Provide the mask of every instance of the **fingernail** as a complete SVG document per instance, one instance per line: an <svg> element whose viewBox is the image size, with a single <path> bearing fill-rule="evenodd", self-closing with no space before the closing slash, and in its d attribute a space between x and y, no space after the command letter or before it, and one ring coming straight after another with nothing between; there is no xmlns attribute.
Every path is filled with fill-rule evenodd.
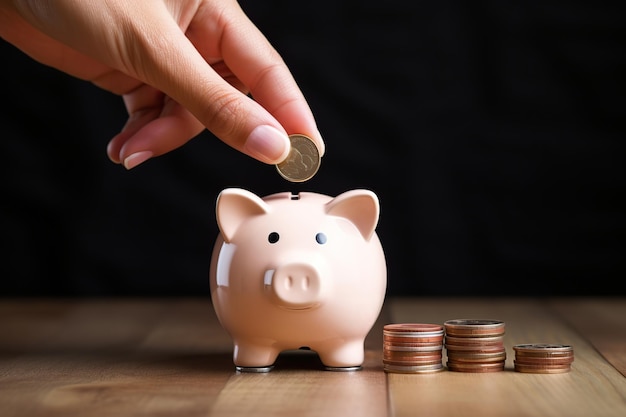
<svg viewBox="0 0 626 417"><path fill-rule="evenodd" d="M149 151L141 151L130 155L124 159L123 163L125 168L129 170L139 165L149 159L153 156L153 152Z"/></svg>
<svg viewBox="0 0 626 417"><path fill-rule="evenodd" d="M325 143L323 139L323 137L320 131L318 130L315 132L317 133L317 137L320 138L320 142L318 144L319 149L318 150L320 154L320 156L324 156L325 152Z"/></svg>
<svg viewBox="0 0 626 417"><path fill-rule="evenodd" d="M288 156L290 148L290 141L287 135L281 132L277 129L268 125L260 125L253 130L248 137L244 146L246 152L259 159L269 163L277 163L282 161Z"/></svg>
<svg viewBox="0 0 626 417"><path fill-rule="evenodd" d="M107 155L112 162L116 164L120 164L121 162L118 154L113 153L112 149L112 145L110 141L109 143L106 150Z"/></svg>

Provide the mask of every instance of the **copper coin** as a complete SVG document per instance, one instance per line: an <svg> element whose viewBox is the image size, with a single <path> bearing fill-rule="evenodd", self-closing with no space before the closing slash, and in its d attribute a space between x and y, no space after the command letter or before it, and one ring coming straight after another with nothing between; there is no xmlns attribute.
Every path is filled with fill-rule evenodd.
<svg viewBox="0 0 626 417"><path fill-rule="evenodd" d="M438 346L443 347L444 345L442 340L426 341L421 340L417 339L410 339L407 341L399 341L389 340L384 337L383 342L383 346L404 346L427 347L431 347Z"/></svg>
<svg viewBox="0 0 626 417"><path fill-rule="evenodd" d="M383 352L383 359L405 360L421 360L440 359L444 356L440 353L425 352L427 354L418 354L416 355L411 352ZM408 353L406 355L403 353Z"/></svg>
<svg viewBox="0 0 626 417"><path fill-rule="evenodd" d="M434 364L436 365L413 366L384 365L384 370L388 372L403 373L429 373L438 372L444 370L443 364Z"/></svg>
<svg viewBox="0 0 626 417"><path fill-rule="evenodd" d="M525 353L515 352L515 356L518 358L536 358L540 359L542 358L546 359L573 358L574 355L570 353L550 353L546 352L542 353Z"/></svg>
<svg viewBox="0 0 626 417"><path fill-rule="evenodd" d="M503 345L504 338L503 336L483 337L457 337L446 335L444 340L446 345Z"/></svg>
<svg viewBox="0 0 626 417"><path fill-rule="evenodd" d="M448 361L447 366L448 370L458 372L471 372L478 373L493 372L504 371L504 362L499 363L481 364L467 364L459 363Z"/></svg>
<svg viewBox="0 0 626 417"><path fill-rule="evenodd" d="M383 358L389 359L400 360L432 360L440 359L444 356L441 353L437 354L430 353L426 354L397 354L400 352L383 352Z"/></svg>
<svg viewBox="0 0 626 417"><path fill-rule="evenodd" d="M555 369L564 368L570 368L570 364L529 364L521 363L516 360L514 360L514 365L528 369L547 369L551 368Z"/></svg>
<svg viewBox="0 0 626 417"><path fill-rule="evenodd" d="M420 352L412 352L396 351L386 350L382 352L384 358L420 358L433 357L434 355L439 356L443 356L442 351Z"/></svg>
<svg viewBox="0 0 626 417"><path fill-rule="evenodd" d="M573 357L549 358L522 357L516 356L515 362L520 364L535 365L545 365L549 366L554 365L562 365L569 364L573 363L574 359Z"/></svg>
<svg viewBox="0 0 626 417"><path fill-rule="evenodd" d="M433 356L429 357L397 357L383 357L383 363L395 363L415 365L420 364L441 363L443 358L441 356L437 357L438 356Z"/></svg>
<svg viewBox="0 0 626 417"><path fill-rule="evenodd" d="M572 370L568 368L566 369L550 369L534 370L520 369L516 367L515 366L515 370L516 372L525 373L546 374L555 374L566 373L571 371Z"/></svg>
<svg viewBox="0 0 626 417"><path fill-rule="evenodd" d="M403 346L395 346L383 346L383 351L407 352L440 352L443 350L441 345L437 346L427 347Z"/></svg>
<svg viewBox="0 0 626 417"><path fill-rule="evenodd" d="M417 343L415 342L424 343L438 343L443 344L443 336L425 337L408 337L384 336L383 339L384 342L393 343Z"/></svg>
<svg viewBox="0 0 626 417"><path fill-rule="evenodd" d="M571 366L548 366L550 367L539 366L523 365L515 363L514 366L515 371L525 373L537 373L541 374L558 373L565 373L571 370Z"/></svg>
<svg viewBox="0 0 626 417"><path fill-rule="evenodd" d="M437 361L412 362L397 361L383 360L383 366L387 365L388 366L393 366L416 367L420 367L443 366L442 362L441 360Z"/></svg>
<svg viewBox="0 0 626 417"><path fill-rule="evenodd" d="M431 361L437 361L441 362L443 355L435 355L413 356L405 356L387 355L383 355L383 361L391 361L414 362L419 362L419 363Z"/></svg>
<svg viewBox="0 0 626 417"><path fill-rule="evenodd" d="M402 332L414 332L418 333L427 332L443 332L443 326L438 324L416 323L396 323L394 324L388 324L383 327L383 331Z"/></svg>
<svg viewBox="0 0 626 417"><path fill-rule="evenodd" d="M503 346L472 346L450 345L446 345L446 350L449 352L456 352L463 353L461 352L474 353L494 353L505 352L506 348Z"/></svg>
<svg viewBox="0 0 626 417"><path fill-rule="evenodd" d="M471 354L467 354L461 355L448 353L447 356L448 360L451 360L455 362L472 363L488 363L506 361L506 353L496 354L491 355Z"/></svg>
<svg viewBox="0 0 626 417"><path fill-rule="evenodd" d="M439 336L444 337L444 330L432 331L403 331L383 330L383 336L408 337L426 337Z"/></svg>
<svg viewBox="0 0 626 417"><path fill-rule="evenodd" d="M444 334L426 333L420 334L398 333L392 334L384 333L383 336L383 340L391 341L406 342L412 342L417 341L417 342L440 341L443 343L444 338Z"/></svg>

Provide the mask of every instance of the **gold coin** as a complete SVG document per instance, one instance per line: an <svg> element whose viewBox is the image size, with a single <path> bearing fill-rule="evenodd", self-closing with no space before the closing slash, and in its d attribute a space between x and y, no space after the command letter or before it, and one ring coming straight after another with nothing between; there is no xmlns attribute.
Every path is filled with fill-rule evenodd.
<svg viewBox="0 0 626 417"><path fill-rule="evenodd" d="M318 148L310 138L301 134L294 134L289 136L291 144L289 155L285 160L276 165L277 170L282 177L291 182L303 182L312 178L317 172L321 163L321 159Z"/></svg>

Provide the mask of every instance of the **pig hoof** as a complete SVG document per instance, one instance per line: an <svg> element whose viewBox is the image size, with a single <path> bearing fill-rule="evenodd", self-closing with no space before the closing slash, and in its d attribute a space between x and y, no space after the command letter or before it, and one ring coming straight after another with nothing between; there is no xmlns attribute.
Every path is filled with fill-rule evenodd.
<svg viewBox="0 0 626 417"><path fill-rule="evenodd" d="M330 371L344 372L353 371L357 371L362 370L362 366L355 366L341 367L337 367L325 366L325 370Z"/></svg>
<svg viewBox="0 0 626 417"><path fill-rule="evenodd" d="M246 373L267 373L271 371L274 367L272 364L271 366L257 367L236 366L236 370L237 372Z"/></svg>

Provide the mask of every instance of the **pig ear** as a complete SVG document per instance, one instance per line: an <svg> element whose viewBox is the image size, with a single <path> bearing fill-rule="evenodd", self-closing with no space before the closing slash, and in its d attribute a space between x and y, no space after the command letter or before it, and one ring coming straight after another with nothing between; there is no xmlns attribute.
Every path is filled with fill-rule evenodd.
<svg viewBox="0 0 626 417"><path fill-rule="evenodd" d="M218 196L216 203L216 211L217 223L225 242L229 243L239 227L245 220L252 216L262 215L268 213L270 209L268 204L255 194L245 190L237 188L224 189Z"/></svg>
<svg viewBox="0 0 626 417"><path fill-rule="evenodd" d="M374 193L368 190L352 190L340 194L325 205L327 214L346 218L352 222L358 229L364 238L369 241L377 225L380 211L378 198Z"/></svg>

